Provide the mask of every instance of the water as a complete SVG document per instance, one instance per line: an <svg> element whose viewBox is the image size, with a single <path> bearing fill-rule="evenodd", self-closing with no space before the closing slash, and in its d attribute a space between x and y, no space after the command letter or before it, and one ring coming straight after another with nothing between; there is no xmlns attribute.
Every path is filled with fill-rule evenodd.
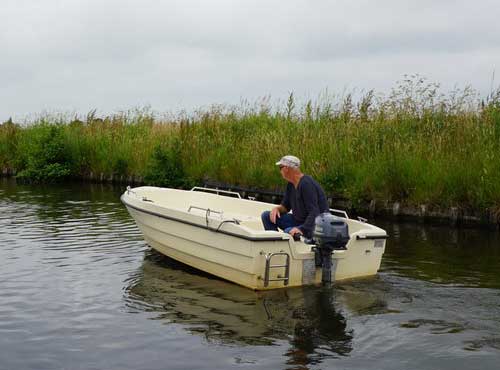
<svg viewBox="0 0 500 370"><path fill-rule="evenodd" d="M443 227L375 222L390 234L381 272L376 278L336 284L332 289L309 287L258 293L209 276L179 264L150 250L119 200L121 189L98 185L24 186L0 179L0 369L332 369L499 369L500 359L500 238L498 234L479 230L456 230Z"/></svg>

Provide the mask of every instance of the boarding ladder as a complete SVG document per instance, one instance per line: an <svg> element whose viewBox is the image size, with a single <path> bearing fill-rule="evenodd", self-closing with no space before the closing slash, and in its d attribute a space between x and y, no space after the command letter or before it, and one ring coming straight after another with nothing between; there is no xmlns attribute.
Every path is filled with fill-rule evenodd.
<svg viewBox="0 0 500 370"><path fill-rule="evenodd" d="M264 278L264 287L268 286L270 281L283 281L284 285L288 285L289 281L290 261L290 257L288 253L282 252L277 252L273 253L267 253L266 256L265 277ZM284 276L278 275L278 277L274 279L270 279L270 270L276 268L284 268L285 270ZM285 264L271 265L272 258L277 256L285 256L286 260Z"/></svg>

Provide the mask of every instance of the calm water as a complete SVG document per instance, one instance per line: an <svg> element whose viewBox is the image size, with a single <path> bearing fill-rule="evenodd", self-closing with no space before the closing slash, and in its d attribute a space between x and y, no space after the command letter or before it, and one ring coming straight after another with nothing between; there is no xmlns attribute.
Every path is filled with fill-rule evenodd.
<svg viewBox="0 0 500 370"><path fill-rule="evenodd" d="M330 289L311 287L256 293L192 270L154 252L146 245L125 209L119 202L120 189L98 185L24 186L0 178L0 369L314 369L498 369L500 365L500 237L496 233L407 224L374 223L387 229L390 235L381 273L375 278L339 284Z"/></svg>

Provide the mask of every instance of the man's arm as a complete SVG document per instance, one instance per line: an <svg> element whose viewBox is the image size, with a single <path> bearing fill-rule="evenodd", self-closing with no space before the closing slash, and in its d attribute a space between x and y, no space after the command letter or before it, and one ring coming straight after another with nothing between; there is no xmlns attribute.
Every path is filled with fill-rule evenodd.
<svg viewBox="0 0 500 370"><path fill-rule="evenodd" d="M281 204L273 208L270 213L270 219L272 223L276 224L276 219L279 218L282 213L288 213L291 208L290 195L291 190L290 189L290 184L288 184L283 198Z"/></svg>

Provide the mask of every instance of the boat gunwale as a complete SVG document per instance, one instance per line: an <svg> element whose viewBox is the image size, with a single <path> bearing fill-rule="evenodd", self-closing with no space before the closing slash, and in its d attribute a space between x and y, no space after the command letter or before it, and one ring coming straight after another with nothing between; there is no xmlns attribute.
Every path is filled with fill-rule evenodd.
<svg viewBox="0 0 500 370"><path fill-rule="evenodd" d="M266 237L254 237L235 233L223 230L215 230L211 229L206 226L180 219L175 217L169 216L156 212L141 208L131 204L124 199L125 195L124 193L120 198L121 202L126 206L134 209L140 212L148 214L172 221L180 222L181 223L211 231L216 232L246 240L251 241L259 242L278 241L284 241L288 243L290 239L286 239L280 236Z"/></svg>

